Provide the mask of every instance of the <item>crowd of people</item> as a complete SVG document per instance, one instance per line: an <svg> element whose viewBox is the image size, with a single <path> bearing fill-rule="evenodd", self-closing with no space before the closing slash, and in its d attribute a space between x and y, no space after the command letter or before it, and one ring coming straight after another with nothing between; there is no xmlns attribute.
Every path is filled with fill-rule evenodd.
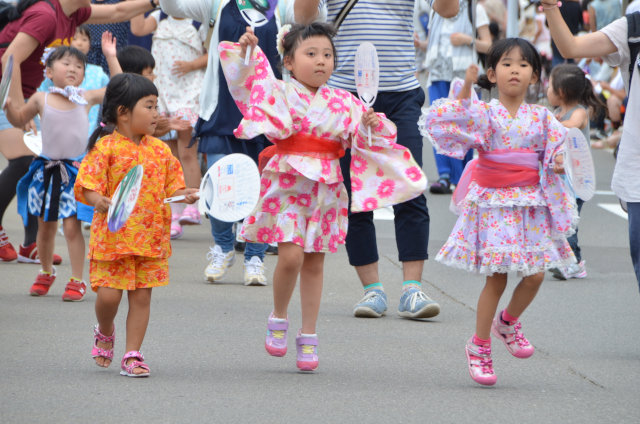
<svg viewBox="0 0 640 424"><path fill-rule="evenodd" d="M7 101L0 115L0 150L9 163L0 174L0 262L30 262L41 266L29 291L32 296L45 296L57 277L54 241L60 220L72 269L62 297L64 301L83 301L88 285L84 280L85 240L80 221L89 224L89 287L97 293L92 355L99 367L109 367L114 357L116 313L125 290L129 299L122 375L147 378L151 371L140 350L148 324L152 289L169 284L168 261L174 240L183 238L183 225L203 225L196 201L203 172L227 155L241 153L261 163L260 198L254 211L241 222L227 222L208 216L213 244L203 264L205 282L221 282L235 262L236 250L244 254L244 285L273 285L273 308L267 318L266 351L273 356L286 356L289 325L288 306L299 279L302 316L296 338L296 367L305 372L319 367L317 323L323 284L324 255L344 246L364 291L352 310L355 317L383 317L389 302L380 278L373 210L392 205L402 289L396 313L407 319L430 319L440 314L440 305L423 291L421 282L428 249L430 219L422 161L424 141L432 143L438 177L428 188L433 195L450 195L459 219L435 260L487 277L477 303L476 329L465 345L470 377L483 386L497 383L490 350L492 334L516 358L529 358L536 350L523 334L520 318L537 294L546 272L558 279L585 278L588 272L577 238L579 214L585 202L574 194L564 177L563 144L568 128L578 128L594 148L615 148L617 162L612 185L629 214L629 236L633 266L640 285L640 194L637 183L634 104L640 82L634 63L640 48L640 0L630 3L624 16L620 0L519 1L519 37L507 37L507 9L504 0L393 0L379 3L344 0L280 0L265 26L248 26L237 2L226 0L22 0L1 12L0 49L3 70L14 59ZM125 225L117 231L108 230L107 215L113 193L126 172L143 164L144 176L136 206ZM364 40L376 45L380 65L378 95L370 108L357 97L354 79L354 52ZM16 193L25 236L17 252L2 227L2 218ZM496 310L511 271L522 276L504 310ZM42 132L42 151L35 154L21 141L26 131ZM265 270L264 258L268 251L279 256L271 279ZM183 195L182 203L164 204L164 198ZM262 2L245 1L258 9Z"/></svg>

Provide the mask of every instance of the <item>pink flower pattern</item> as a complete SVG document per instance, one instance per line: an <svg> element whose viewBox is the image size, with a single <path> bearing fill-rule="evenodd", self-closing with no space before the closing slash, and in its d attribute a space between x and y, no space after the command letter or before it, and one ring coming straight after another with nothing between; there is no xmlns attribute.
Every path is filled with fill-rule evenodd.
<svg viewBox="0 0 640 424"><path fill-rule="evenodd" d="M395 145L396 127L380 113L380 125L372 130L372 146L368 146L366 132L360 122L366 107L348 91L322 86L316 95L294 79L287 83L276 79L262 51L257 47L248 68L244 66L238 44L225 42L219 46L222 67L234 100L251 106L242 110L244 118L234 133L238 138L250 139L262 133L275 144L293 133L311 134L340 143L342 148L352 148L352 161L350 167L352 185L359 189L354 191L351 207L354 212L369 210L402 202L421 194L426 186L426 179L406 148ZM336 252L339 244L344 244L346 237L349 201L343 181L339 160L313 156L276 154L262 172L259 204L254 213L245 219L241 232L245 240L263 242L292 242L302 247L305 252ZM410 175L416 179L412 181L407 172L413 166L419 171ZM226 72L231 68L242 71ZM379 186L383 197L376 191Z"/></svg>
<svg viewBox="0 0 640 424"><path fill-rule="evenodd" d="M470 148L482 151L525 149L538 152L542 160L542 177L539 184L522 187L484 188L472 182L460 208L460 215L448 239L435 259L447 265L483 274L504 273L514 271L529 275L574 262L575 258L566 239L567 233L577 222L574 200L565 190L565 184L549 168L554 156L562 150L566 130L545 107L536 105L522 104L514 117L496 99L488 103L470 100L458 101L443 99L435 102L422 116L419 123L423 134L428 132L439 153L461 159Z"/></svg>

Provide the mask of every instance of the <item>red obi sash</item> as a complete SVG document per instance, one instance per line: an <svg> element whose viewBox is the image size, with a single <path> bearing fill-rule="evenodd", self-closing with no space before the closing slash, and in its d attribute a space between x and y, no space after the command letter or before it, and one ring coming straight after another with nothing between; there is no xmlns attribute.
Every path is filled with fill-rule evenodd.
<svg viewBox="0 0 640 424"><path fill-rule="evenodd" d="M345 155L345 151L340 142L334 141L320 137L305 133L297 133L285 139L277 140L275 144L264 149L259 155L259 170L262 171L272 157L276 154L289 154L307 156L321 159L330 160L339 159Z"/></svg>

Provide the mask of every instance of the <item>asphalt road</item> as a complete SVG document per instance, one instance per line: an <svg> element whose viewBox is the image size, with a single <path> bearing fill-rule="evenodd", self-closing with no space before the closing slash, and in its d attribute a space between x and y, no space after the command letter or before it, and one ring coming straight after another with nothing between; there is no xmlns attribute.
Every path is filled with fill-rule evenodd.
<svg viewBox="0 0 640 424"><path fill-rule="evenodd" d="M295 344L290 337L289 354L283 358L270 357L263 348L266 319L272 306L271 287L243 287L240 260L222 284L204 284L202 275L211 238L208 224L186 229L184 238L173 243L174 254L170 261L171 285L154 290L150 326L142 349L153 373L149 379L121 378L118 363L124 348L125 299L116 321L117 334L114 364L106 370L95 366L90 356L95 296L91 291L81 303L63 303L60 297L70 270L63 237L57 236L57 250L65 261L58 268L59 277L47 297L31 298L27 292L39 268L35 265L0 263L0 423L72 423L117 422L163 423L385 423L457 423L478 422L551 423L640 423L640 296L628 253L627 220L614 213L617 201L608 188L614 160L609 151L594 151L598 172L598 195L584 206L579 238L587 263L588 279L557 282L549 275L534 302L522 318L524 332L538 350L527 360L512 358L500 344L494 342L494 364L499 383L491 389L474 384L467 372L464 345L474 328L475 306L484 278L428 261L422 279L426 292L441 304L442 314L428 321L414 321L398 318L396 311L401 288L401 275L391 220L377 220L381 278L389 297L389 313L382 319L355 319L350 311L363 292L343 250L326 257L324 296L318 325L320 366L314 374L302 374L295 367ZM448 210L449 196L428 196L431 219L430 255L435 256L456 220ZM23 238L13 203L3 222L14 245ZM299 299L296 291L289 312L292 330L300 325ZM430 179L436 178L430 151L425 152L425 168ZM265 262L271 277L277 257L269 256ZM511 274L508 291L514 287L518 277Z"/></svg>

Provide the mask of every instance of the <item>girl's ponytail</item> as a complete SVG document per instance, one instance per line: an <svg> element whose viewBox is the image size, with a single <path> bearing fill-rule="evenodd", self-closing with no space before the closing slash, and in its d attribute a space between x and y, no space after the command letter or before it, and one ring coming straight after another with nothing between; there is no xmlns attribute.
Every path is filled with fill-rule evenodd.
<svg viewBox="0 0 640 424"><path fill-rule="evenodd" d="M94 131L89 138L88 146L87 147L87 151L92 150L98 140L106 135L112 134L116 126L114 123L110 123L100 122L96 129Z"/></svg>
<svg viewBox="0 0 640 424"><path fill-rule="evenodd" d="M592 83L590 79L585 77L585 82L583 91L580 103L585 106L589 107L590 116L599 116L600 113L605 110L606 106L599 97L595 96Z"/></svg>
<svg viewBox="0 0 640 424"><path fill-rule="evenodd" d="M479 87L483 89L490 90L495 86L495 84L491 82L486 74L484 74L479 76L477 81L476 83Z"/></svg>

